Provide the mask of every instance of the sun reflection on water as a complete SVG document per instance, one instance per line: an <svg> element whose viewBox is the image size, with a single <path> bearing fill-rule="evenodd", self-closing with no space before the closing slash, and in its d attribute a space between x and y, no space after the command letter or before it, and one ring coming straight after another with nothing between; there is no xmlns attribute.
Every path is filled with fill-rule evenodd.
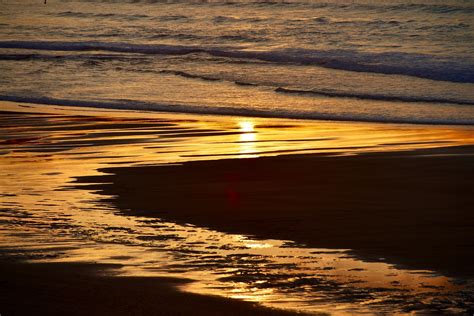
<svg viewBox="0 0 474 316"><path fill-rule="evenodd" d="M256 145L257 137L257 131L255 130L255 126L254 122L246 120L247 121L241 121L238 123L240 132L239 137L239 153L245 155L245 157L258 157L258 153Z"/></svg>
<svg viewBox="0 0 474 316"><path fill-rule="evenodd" d="M244 133L250 133L255 131L254 128L254 123L251 121L241 121L239 122L240 130Z"/></svg>

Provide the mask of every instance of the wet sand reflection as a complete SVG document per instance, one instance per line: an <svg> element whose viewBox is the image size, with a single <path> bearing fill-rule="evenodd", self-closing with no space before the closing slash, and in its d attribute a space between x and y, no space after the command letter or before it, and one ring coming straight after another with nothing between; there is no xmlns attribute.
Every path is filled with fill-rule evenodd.
<svg viewBox="0 0 474 316"><path fill-rule="evenodd" d="M0 203L2 221L0 247L16 252L17 256L33 260L60 261L91 261L123 264L118 274L149 276L175 276L189 278L197 282L182 284L183 290L249 300L276 307L310 311L331 311L337 314L356 312L393 312L395 307L401 312L423 310L460 308L462 301L472 288L471 281L452 279L432 271L403 269L388 263L382 258L378 261L368 262L357 259L349 249L324 249L304 247L289 240L259 239L238 234L228 234L190 224L178 223L157 218L121 215L112 203L103 200L91 189L76 189L82 184L72 183L78 176L101 175L100 168L115 166L150 165L225 158L243 158L291 153L319 153L341 155L379 151L470 144L474 143L472 129L468 128L392 126L369 124L349 124L234 118L198 120L193 116L155 115L145 118L117 112L102 112L99 117L78 116L74 111L67 113L59 111L47 115L2 113L0 135L0 185L2 192Z"/></svg>

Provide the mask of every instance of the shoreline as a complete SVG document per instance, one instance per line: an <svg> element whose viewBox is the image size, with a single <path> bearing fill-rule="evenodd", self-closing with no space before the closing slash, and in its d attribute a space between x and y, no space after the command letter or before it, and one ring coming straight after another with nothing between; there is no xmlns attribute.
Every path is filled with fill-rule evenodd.
<svg viewBox="0 0 474 316"><path fill-rule="evenodd" d="M159 234L157 219L213 228L216 232L241 234L259 239L272 238L322 249L354 249L349 255L367 262L381 262L409 269L431 269L462 280L472 277L470 245L459 245L460 241L467 240L473 218L465 209L473 204L471 192L474 133L471 127L414 126L349 122L313 122L294 120L164 114L84 109L49 108L41 113L42 106L26 107L9 103L0 113L3 125L0 131L0 162L4 167L1 174L8 193L0 197L6 217L1 217L12 232L32 229L31 239L25 238L29 245L41 244L41 235L35 233L36 226L49 237L45 241L50 244L77 233L78 222L85 231L84 240L89 240L89 231L106 239L123 222L114 220L137 217L139 226L122 227L124 231L142 230L145 222ZM34 256L31 264L1 263L2 269L18 268L18 274L7 275L7 285L31 275L47 284L48 274L41 276L44 263L35 263ZM72 294L75 277L84 275L87 285L99 282L91 268L65 271L78 265L72 255L70 263L56 263ZM104 294L112 284L118 284L127 291L143 283L139 277L115 282L112 277L101 284ZM158 244L168 236L172 245L174 233L154 236L144 230L137 237L140 246L155 239ZM200 296L195 301L206 301L212 309L227 304L225 299ZM402 197L415 198L413 203L399 220L396 210L407 204ZM159 290L173 297L189 295L161 284ZM460 207L451 220L442 221L448 206ZM261 310L255 304L243 302L242 309ZM37 223L26 213L39 211ZM262 315L279 313L262 307ZM435 232L440 226L449 238ZM8 245L9 237L6 228L2 233ZM87 261L87 253L82 253L78 260ZM430 209L435 208L435 217L431 218ZM122 296L123 304L133 303ZM16 241L20 250L22 241L17 237ZM417 197L421 187L427 191ZM398 237L401 229L409 233ZM403 249L400 244L408 244L410 249ZM102 259L111 255L104 251ZM18 205L18 214L11 205ZM429 229L426 220L435 226ZM100 205L108 205L103 211Z"/></svg>
<svg viewBox="0 0 474 316"><path fill-rule="evenodd" d="M75 100L42 98L34 99L19 97L10 97L0 96L0 103L14 103L42 105L50 107L76 108L81 109L86 108L92 111L117 111L134 112L161 115L170 115L174 114L179 115L222 117L236 117L260 119L289 120L296 120L314 122L323 121L321 122L358 123L377 124L427 126L445 126L474 127L474 122L470 121L461 121L457 122L447 121L411 121L408 119L403 119L383 120L364 117L352 118L347 118L322 114L315 116L309 113L280 115L276 115L269 111L265 111L256 109L243 110L239 110L231 108L219 107L209 110L209 106L201 106L191 111L187 105L177 104L165 105L165 108L151 110L150 106L159 106L159 104L149 103L141 101L129 102L135 107L128 107L123 103L85 101ZM459 106L469 106L466 103ZM430 102L416 102L421 104Z"/></svg>

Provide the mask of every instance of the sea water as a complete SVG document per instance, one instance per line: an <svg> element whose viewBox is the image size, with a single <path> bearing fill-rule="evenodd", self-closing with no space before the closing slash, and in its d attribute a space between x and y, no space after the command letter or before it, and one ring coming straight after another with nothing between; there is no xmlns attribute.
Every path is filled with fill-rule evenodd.
<svg viewBox="0 0 474 316"><path fill-rule="evenodd" d="M125 0L48 0L46 4L41 0L1 0L0 8L0 100L54 104L176 112L359 121L445 124L474 124L474 2L467 0L363 1L185 1Z"/></svg>

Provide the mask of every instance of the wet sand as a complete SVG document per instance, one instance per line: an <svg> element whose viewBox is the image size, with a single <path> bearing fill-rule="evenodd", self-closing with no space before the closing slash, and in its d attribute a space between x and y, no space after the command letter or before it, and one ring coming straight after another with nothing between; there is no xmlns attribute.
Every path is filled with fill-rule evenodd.
<svg viewBox="0 0 474 316"><path fill-rule="evenodd" d="M386 260L391 263L402 264L410 268L440 271L452 276L474 276L474 244L472 238L474 230L474 187L474 166L473 162L474 146L337 157L302 155L195 162L188 162L181 165L154 167L109 168L101 170L112 175L79 179L83 182L105 183L88 187L100 190L123 214L162 218L195 224L226 232L252 235L257 237L290 240L314 247L345 249L354 249L354 254L370 260Z"/></svg>
<svg viewBox="0 0 474 316"><path fill-rule="evenodd" d="M141 277L113 277L113 269L118 267L111 265L85 264L68 263L64 264L52 263L32 264L0 261L0 309L2 315L154 315L229 315L284 316L297 315L294 313L266 308L253 303L208 296L179 292L174 286L188 282L181 279Z"/></svg>
<svg viewBox="0 0 474 316"><path fill-rule="evenodd" d="M352 270L360 274L353 277L360 281L363 268L324 266L320 253L309 253L308 258L291 258L309 270L309 260L318 269L330 269L341 284L330 289L336 294L324 297L329 305L337 307L348 297L347 308L358 308L358 304L380 299L388 302L372 311L395 308L416 291L431 289L435 295L423 294L407 310L427 310L440 304L417 304L426 297L435 297L443 285L450 292L450 279L437 281L430 275L440 273L469 281L472 276L474 215L473 211L473 130L467 127L442 127L253 119L245 118L219 118L181 115L117 112L56 108L45 110L42 106L1 103L0 156L0 194L1 247L21 250L29 264L1 260L0 303L2 314L71 314L104 314L106 310L119 314L190 315L279 315L284 313L250 303L179 292L188 282L181 279L146 277L114 277L121 272L101 263L117 262L132 268L144 263L144 269L164 271L175 262L148 256L165 243L171 258L188 257L191 262L179 262L177 269L192 268L193 260L236 273L215 276L252 288L259 285L264 289L282 286L282 294L304 296L311 293L304 281L317 292L328 284L311 275L301 277L297 266L288 282L281 270L261 269L257 262L282 254L282 247L272 247L265 256L248 254L249 248L241 249L242 253L199 253L227 247L231 232L262 239L288 240L293 245L305 245L325 251L351 249L351 255L364 260L397 264L413 271L436 281L414 284L402 297L393 288L379 289L376 281L367 285L370 289L348 283L344 276ZM214 236L216 231L223 234L206 249L207 240L201 240L202 248L191 249L196 236L191 236L198 227L209 227L208 236ZM62 260L72 263L33 263L57 258L47 247L63 245L79 250L79 258L71 251ZM472 301L472 293L455 296L457 303L441 301L442 308L466 309ZM173 231L160 230L165 221L194 225L176 239ZM289 300L283 307L297 309L302 306ZM34 248L46 248L36 258ZM295 286L295 292L285 292L286 286ZM225 296L229 293L216 289L214 293ZM129 224L129 218L137 218L136 225ZM97 260L100 264L77 264ZM246 280L245 273L257 271ZM386 266L390 273L401 272ZM132 255L133 246L141 249ZM205 287L197 284L197 293ZM384 298L383 293L396 293ZM157 262L147 263L150 257Z"/></svg>

